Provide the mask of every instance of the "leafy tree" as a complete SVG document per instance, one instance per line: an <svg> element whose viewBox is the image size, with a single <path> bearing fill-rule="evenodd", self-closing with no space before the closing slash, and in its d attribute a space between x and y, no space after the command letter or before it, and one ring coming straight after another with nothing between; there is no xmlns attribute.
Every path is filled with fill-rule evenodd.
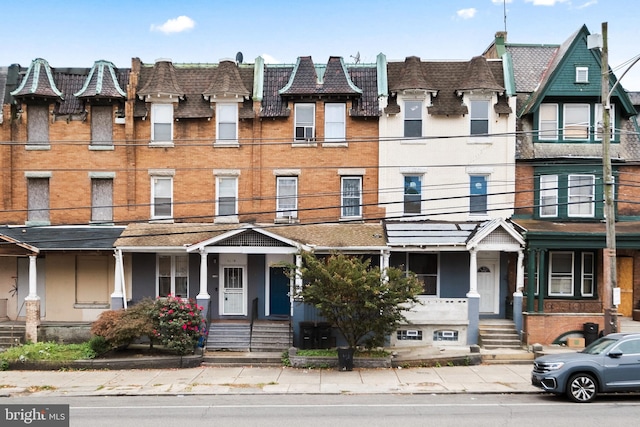
<svg viewBox="0 0 640 427"><path fill-rule="evenodd" d="M417 296L423 288L422 282L413 274L406 276L402 270L392 267L385 270L370 265L370 260L338 253L334 253L325 258L318 258L312 253L302 252L303 264L299 273L304 283L298 294L305 302L315 306L323 317L341 332L351 349L361 345L370 348L383 345L385 337L394 331L402 321L406 320L403 312L407 310L412 303L418 303ZM291 275L296 274L293 268Z"/></svg>

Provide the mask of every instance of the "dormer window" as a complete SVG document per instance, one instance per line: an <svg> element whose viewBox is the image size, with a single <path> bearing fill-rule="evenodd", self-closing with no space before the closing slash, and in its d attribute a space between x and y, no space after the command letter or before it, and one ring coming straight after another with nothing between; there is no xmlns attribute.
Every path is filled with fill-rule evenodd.
<svg viewBox="0 0 640 427"><path fill-rule="evenodd" d="M589 77L588 73L589 69L588 67L583 67L579 66L577 67L576 68L576 77L575 79L576 83L589 83Z"/></svg>
<svg viewBox="0 0 640 427"><path fill-rule="evenodd" d="M216 108L217 138L217 143L237 143L238 113L238 103L217 103Z"/></svg>
<svg viewBox="0 0 640 427"><path fill-rule="evenodd" d="M422 137L422 105L423 105L422 101L410 101L404 101L404 137L409 138Z"/></svg>
<svg viewBox="0 0 640 427"><path fill-rule="evenodd" d="M307 103L295 104L295 141L313 141L315 137L315 104Z"/></svg>

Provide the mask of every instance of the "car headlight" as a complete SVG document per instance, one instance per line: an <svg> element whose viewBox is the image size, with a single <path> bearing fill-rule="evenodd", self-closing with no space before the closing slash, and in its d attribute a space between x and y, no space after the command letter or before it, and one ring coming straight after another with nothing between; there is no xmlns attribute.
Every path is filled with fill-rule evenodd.
<svg viewBox="0 0 640 427"><path fill-rule="evenodd" d="M551 371L552 370L557 370L563 367L564 363L565 362L553 362L551 363L546 363L546 368Z"/></svg>

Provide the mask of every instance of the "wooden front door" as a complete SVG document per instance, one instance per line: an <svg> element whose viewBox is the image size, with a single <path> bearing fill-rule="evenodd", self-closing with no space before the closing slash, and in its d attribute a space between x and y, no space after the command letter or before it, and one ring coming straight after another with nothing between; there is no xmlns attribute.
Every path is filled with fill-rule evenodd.
<svg viewBox="0 0 640 427"><path fill-rule="evenodd" d="M617 261L616 265L617 269L617 284L620 289L620 304L617 310L620 315L629 317L632 316L633 304L633 258L629 257L617 257Z"/></svg>

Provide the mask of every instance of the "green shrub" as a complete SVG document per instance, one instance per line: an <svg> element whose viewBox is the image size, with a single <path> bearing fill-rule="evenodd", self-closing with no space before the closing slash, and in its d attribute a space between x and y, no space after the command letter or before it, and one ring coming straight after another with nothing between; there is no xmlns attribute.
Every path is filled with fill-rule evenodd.
<svg viewBox="0 0 640 427"><path fill-rule="evenodd" d="M92 325L91 332L93 335L103 337L111 348L118 348L127 346L136 340L145 337L149 337L152 347L155 334L156 324L154 317L154 301L151 299L144 299L126 309L104 311Z"/></svg>
<svg viewBox="0 0 640 427"><path fill-rule="evenodd" d="M165 347L182 355L193 352L200 339L205 334L202 313L202 307L198 306L193 299L185 300L169 295L168 297L156 299L153 310L153 317L156 327L155 332L155 336Z"/></svg>
<svg viewBox="0 0 640 427"><path fill-rule="evenodd" d="M88 342L91 349L98 355L105 353L111 349L111 346L103 336L95 335L94 334Z"/></svg>

